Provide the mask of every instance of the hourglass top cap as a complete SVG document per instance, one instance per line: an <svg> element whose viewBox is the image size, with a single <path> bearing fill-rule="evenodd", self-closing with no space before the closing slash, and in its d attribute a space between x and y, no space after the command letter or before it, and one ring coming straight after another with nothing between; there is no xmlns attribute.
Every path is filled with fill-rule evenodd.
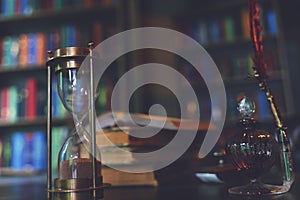
<svg viewBox="0 0 300 200"><path fill-rule="evenodd" d="M67 47L65 48L61 48L54 51L48 51L48 55L47 66L53 67L55 68L55 72L60 70L65 69L79 68L84 59L89 55L90 50L89 48L77 47Z"/></svg>

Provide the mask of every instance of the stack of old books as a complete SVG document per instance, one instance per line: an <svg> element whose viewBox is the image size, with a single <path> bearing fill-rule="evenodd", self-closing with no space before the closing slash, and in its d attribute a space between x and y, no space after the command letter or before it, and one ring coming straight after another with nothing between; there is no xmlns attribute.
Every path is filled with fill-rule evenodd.
<svg viewBox="0 0 300 200"><path fill-rule="evenodd" d="M96 143L101 152L102 172L104 182L109 183L113 186L135 186L139 185L148 186L156 186L167 179L172 178L185 173L189 170L194 170L190 168L188 163L191 163L198 159L198 151L205 134L202 132L208 129L208 124L196 122L196 126L194 121L187 120L183 121L176 118L165 118L158 116L152 116L141 114L132 114L128 115L121 112L119 113L108 113L98 117L99 127L97 128ZM140 162L134 153L148 153L159 149L170 143L177 133L179 125L182 128L187 130L187 134L191 131L191 127L197 127L197 136L194 142L184 155L179 158L171 167L167 167L161 170L155 171L149 170L149 166L154 163L150 161ZM150 137L143 137L151 134L146 133L147 131L157 133ZM160 159L169 159L164 154ZM174 169L178 170L182 173L174 173ZM181 163L185 163L184 168L180 168L183 166ZM159 161L155 161L154 165L159 163ZM133 126L131 118L135 123ZM139 133L142 137L138 137ZM131 119L128 118L130 115Z"/></svg>

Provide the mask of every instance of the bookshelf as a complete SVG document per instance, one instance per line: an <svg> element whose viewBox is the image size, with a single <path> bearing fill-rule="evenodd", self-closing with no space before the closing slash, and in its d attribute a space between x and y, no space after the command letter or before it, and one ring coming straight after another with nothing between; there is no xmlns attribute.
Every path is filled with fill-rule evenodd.
<svg viewBox="0 0 300 200"><path fill-rule="evenodd" d="M225 84L229 103L228 110L234 110L235 105L231 105L230 102L236 102L236 98L244 91L249 91L248 95L254 99L257 103L258 107L265 107L265 102L260 102L260 96L258 87L255 79L251 78L252 72L252 62L251 58L253 51L249 33L248 18L247 1L239 1L233 0L224 2L217 0L209 2L189 0L191 1L178 1L174 2L168 1L163 4L157 1L153 1L150 3L140 3L140 8L136 12L141 26L158 26L175 29L186 34L194 39L202 45L211 56L218 67ZM265 59L268 66L267 70L270 77L269 81L279 102L280 108L286 117L292 116L294 114L294 104L291 91L289 67L286 58L284 31L280 28L282 27L280 1L271 1L261 0L259 3L261 11L261 18L263 26L263 38L265 54ZM201 92L204 84L191 66L174 57L171 58L177 70L184 74L197 91ZM258 120L270 120L271 116L269 112L264 114L263 108L258 110L257 116ZM228 120L232 120L237 119L237 115L233 113L229 113ZM174 4L173 9L169 8L169 4ZM165 59L160 62L169 62Z"/></svg>
<svg viewBox="0 0 300 200"><path fill-rule="evenodd" d="M33 175L39 173L44 173L46 169L46 149L41 147L46 147L46 133L47 69L45 65L47 57L47 50L52 50L69 46L87 46L89 41L93 41L96 45L120 28L120 24L118 20L119 7L117 2L113 2L109 0L87 0L81 1L73 0L69 1L57 0L41 1L35 0L31 1L19 0L0 0L0 100L1 104L0 113L0 175ZM54 121L53 135L57 135L57 146L59 151L60 145L68 134L68 130L72 121L61 102L55 89L52 101L54 105L53 113ZM53 151L54 155L59 153Z"/></svg>
<svg viewBox="0 0 300 200"><path fill-rule="evenodd" d="M275 127L274 122L265 97L263 93L261 92L255 79L251 78L252 72L252 62L251 58L253 50L249 32L248 20L247 1L232 0L228 1L215 0L211 1L204 1L191 0L187 1L154 1L148 2L136 1L140 4L135 12L138 24L133 24L134 27L143 26L156 26L174 29L186 34L194 39L201 44L211 56L218 67L224 81L227 97L227 112L225 126L218 144L217 145L215 151L225 147L227 141L235 132L237 127L236 124L239 117L236 108L237 99L245 94L254 100L257 106L256 119L264 124L266 129L273 132ZM263 26L263 38L265 54L265 59L268 66L267 70L270 77L268 80L270 87L273 92L284 120L296 119L297 114L295 96L292 91L293 90L291 82L292 73L290 73L291 66L287 59L286 36L287 33L283 27L286 22L282 16L282 4L285 2L261 0L259 3L261 10L261 18ZM165 64L174 68L186 77L190 82L197 94L200 105L200 121L209 121L211 114L211 109L209 109L211 102L204 82L195 69L190 64L176 56L165 53L153 54L147 56L148 51L143 53L137 54L136 59L138 64L151 61ZM154 87L146 92L150 91L150 95L143 99L145 105L150 105L158 99L162 99L167 101L166 106L167 111L171 109L171 115L176 117L180 114L177 109L168 98L175 98L165 92L164 88ZM150 106L141 106L139 109L143 112L147 113ZM179 87L185 88L179 83Z"/></svg>

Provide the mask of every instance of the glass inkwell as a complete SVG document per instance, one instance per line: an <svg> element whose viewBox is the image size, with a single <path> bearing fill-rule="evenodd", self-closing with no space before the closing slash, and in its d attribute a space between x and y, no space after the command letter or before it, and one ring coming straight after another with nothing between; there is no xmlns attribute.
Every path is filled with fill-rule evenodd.
<svg viewBox="0 0 300 200"><path fill-rule="evenodd" d="M47 117L48 161L47 181L48 199L70 199L74 200L99 199L103 199L103 185L101 173L101 169L100 152L96 146L95 127L95 123L89 123L95 121L95 116L94 109L89 109L94 107L94 96L93 74L92 43L89 48L73 47L58 49L53 52L49 50L47 63L48 71L48 113ZM58 82L58 93L63 104L73 118L75 126L73 130L62 146L59 155L58 163L53 163L52 162L52 133L52 77L54 73ZM79 73L89 73L90 80L82 80L78 74L79 68L86 59L89 66L88 70ZM54 177L52 170L55 164L58 164L58 178Z"/></svg>
<svg viewBox="0 0 300 200"><path fill-rule="evenodd" d="M270 170L279 154L280 154L279 145L272 134L257 128L257 123L252 116L255 112L255 104L246 97L245 97L240 100L237 108L241 115L240 124L241 127L240 132L227 146L227 152L231 157L233 163L237 170L247 176L251 180L248 184L241 186L236 186L229 188L228 192L231 194L240 195L262 195L281 194L288 191L287 186L273 185L261 182L260 178Z"/></svg>

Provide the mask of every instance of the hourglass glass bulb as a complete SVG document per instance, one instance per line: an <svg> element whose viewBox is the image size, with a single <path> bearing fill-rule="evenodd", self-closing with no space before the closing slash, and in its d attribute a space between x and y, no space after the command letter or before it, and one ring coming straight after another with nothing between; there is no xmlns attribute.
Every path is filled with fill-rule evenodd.
<svg viewBox="0 0 300 200"><path fill-rule="evenodd" d="M66 69L62 69L57 72L58 82L58 89L59 95L66 109L72 113L79 113L84 110L88 109L84 106L87 106L87 101L88 95L87 88L83 86L83 82L82 80L78 78L77 74L78 68L68 68Z"/></svg>

